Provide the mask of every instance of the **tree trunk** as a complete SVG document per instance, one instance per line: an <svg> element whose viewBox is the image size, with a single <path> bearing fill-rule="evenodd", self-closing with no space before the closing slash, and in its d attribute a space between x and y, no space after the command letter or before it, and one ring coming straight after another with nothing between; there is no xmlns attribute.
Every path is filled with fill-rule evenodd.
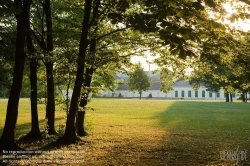
<svg viewBox="0 0 250 166"><path fill-rule="evenodd" d="M77 124L76 128L77 127L76 131L79 137L80 136L86 136L89 134L85 131L84 124L86 111L85 110L81 111L78 110L77 117Z"/></svg>
<svg viewBox="0 0 250 166"><path fill-rule="evenodd" d="M34 62L30 62L30 74L31 92L31 125L31 131L26 135L29 137L34 138L38 138L42 135L41 134L39 127L38 115L37 102L37 62L35 61L36 62L32 61Z"/></svg>
<svg viewBox="0 0 250 166"><path fill-rule="evenodd" d="M226 102L229 102L229 93L226 93Z"/></svg>
<svg viewBox="0 0 250 166"><path fill-rule="evenodd" d="M18 109L20 93L21 92L23 75L25 60L25 38L27 31L29 19L29 11L31 3L31 0L14 0L14 4L16 8L18 8L22 9L22 12L18 13L16 13L17 25L16 49L15 56L15 62L13 80L11 88L11 90L8 102L5 123L0 143L0 153L2 153L2 150L20 150L21 148L16 145L15 142L15 130L18 114Z"/></svg>
<svg viewBox="0 0 250 166"><path fill-rule="evenodd" d="M41 134L39 127L38 115L37 102L37 61L34 55L35 50L32 42L31 35L30 25L28 25L27 36L26 40L27 42L27 46L30 57L31 55L30 62L30 82L31 86L30 88L31 92L30 96L31 102L31 130L26 136L26 137L31 138L38 138L42 135Z"/></svg>
<svg viewBox="0 0 250 166"><path fill-rule="evenodd" d="M79 111L78 109L77 118L77 134L80 136L86 136L88 135L84 128L85 112L86 114L85 108L83 108L87 105L88 101L88 96L90 91L89 90L92 78L92 73L93 75L94 69L92 68L87 68L86 70L84 83L84 87L86 87L86 90L81 97L80 105L78 106L82 107L83 111ZM91 48L91 44L90 42L90 46Z"/></svg>
<svg viewBox="0 0 250 166"><path fill-rule="evenodd" d="M247 95L247 91L245 94L245 101L246 103L248 99Z"/></svg>
<svg viewBox="0 0 250 166"><path fill-rule="evenodd" d="M141 101L141 97L142 93L140 93L140 99Z"/></svg>
<svg viewBox="0 0 250 166"><path fill-rule="evenodd" d="M54 124L55 118L55 107L54 88L53 67L53 61L51 60L47 60L45 63L46 68L47 82L47 101L46 110L47 126L47 130L49 135L52 135L56 133ZM46 56L48 56L52 57L54 56L50 54L50 51L53 51L53 47L52 28L52 18L51 13L50 0L45 0L44 3L44 10L46 15L46 19L47 41L46 39L47 43L46 52L47 50Z"/></svg>
<svg viewBox="0 0 250 166"><path fill-rule="evenodd" d="M85 2L85 6L84 17L82 25L82 31L79 49L78 60L77 71L76 78L73 90L72 97L70 105L69 114L67 117L66 126L64 135L60 138L58 140L59 142L66 143L71 143L76 141L77 139L75 131L75 118L78 108L78 101L80 96L81 88L83 81L84 68L85 64L86 54L88 43L88 36L89 28L88 26L90 21L90 17L92 2L92 0L86 0Z"/></svg>
<svg viewBox="0 0 250 166"><path fill-rule="evenodd" d="M231 92L230 95L230 101L233 102L233 97Z"/></svg>
<svg viewBox="0 0 250 166"><path fill-rule="evenodd" d="M242 96L241 94L242 98L242 102L245 102L245 92L242 92Z"/></svg>
<svg viewBox="0 0 250 166"><path fill-rule="evenodd" d="M46 64L47 82L47 101L46 110L47 128L48 134L51 135L56 134L54 123L55 119L55 105L54 90L54 86L53 69L53 63L51 62L47 62Z"/></svg>

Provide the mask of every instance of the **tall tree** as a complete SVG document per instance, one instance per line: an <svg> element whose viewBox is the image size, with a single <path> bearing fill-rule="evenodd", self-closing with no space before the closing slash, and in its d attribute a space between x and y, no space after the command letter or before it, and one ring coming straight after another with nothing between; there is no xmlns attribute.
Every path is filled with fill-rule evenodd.
<svg viewBox="0 0 250 166"><path fill-rule="evenodd" d="M25 60L25 39L27 32L29 19L31 0L24 0L26 1L19 0L15 0L14 2L14 6L16 10L15 13L16 18L17 22L17 29L16 46L15 61L14 72L13 81L7 107L7 111L5 123L3 131L1 138L0 145L1 153L3 149L4 150L20 149L15 143L15 130L18 114L18 110L19 98L22 86L22 82Z"/></svg>
<svg viewBox="0 0 250 166"><path fill-rule="evenodd" d="M86 57L86 53L88 45L88 37L90 18L91 12L92 0L86 0L85 4L85 8L83 21L82 26L82 32L80 42L78 58L77 67L77 72L71 101L70 106L69 113L67 117L66 126L64 135L60 138L59 137L59 141L62 141L66 143L69 143L76 140L75 126L75 116L77 111L78 105L78 101L80 96L81 88L83 81L83 74L85 65L84 62Z"/></svg>
<svg viewBox="0 0 250 166"><path fill-rule="evenodd" d="M47 33L46 31L47 41L47 46L45 50L46 51L45 55L49 58L45 59L46 72L47 78L47 98L46 113L46 117L48 121L47 123L48 133L49 134L54 134L56 133L54 124L55 122L55 102L54 85L53 66L53 59L52 61L53 56L52 52L54 48L53 44L52 31L52 20L51 9L50 0L45 0L43 5L46 17L46 27Z"/></svg>
<svg viewBox="0 0 250 166"><path fill-rule="evenodd" d="M96 69L91 68L87 68L84 76L85 76L84 80L83 87L84 88L82 93L81 96L79 107L81 108L81 110L78 108L76 123L76 131L79 136L84 136L88 135L84 128L84 123L86 111L86 106L88 102L88 99L90 91L90 87L92 79L93 74L95 70Z"/></svg>
<svg viewBox="0 0 250 166"><path fill-rule="evenodd" d="M240 44L236 47L235 47L233 51L234 55L232 60L233 62L233 76L236 81L234 82L233 86L236 90L237 88L239 92L242 93L241 97L243 102L247 102L247 96L250 91L250 74L248 68L249 70L250 64L250 57L249 55L250 51L249 47L250 43L249 36L249 32L247 33L240 32L238 38L239 40L240 38Z"/></svg>
<svg viewBox="0 0 250 166"><path fill-rule="evenodd" d="M36 41L39 46L44 57L43 61L45 65L46 71L46 87L47 93L46 98L47 96L46 105L46 114L47 124L46 129L48 132L48 134L54 134L56 133L54 124L55 118L55 95L53 67L54 63L53 55L52 51L54 50L52 24L52 14L50 0L40 0L40 6L37 2L36 6L36 10L34 15L38 18L34 19L32 23L32 34L36 40ZM37 22L37 20L39 21L41 22Z"/></svg>
<svg viewBox="0 0 250 166"><path fill-rule="evenodd" d="M85 17L87 11L91 13L91 17L87 23L89 27L87 29L87 35L85 39L81 38L81 41L85 42L85 46L83 50L81 43L80 42L79 57L83 53L82 51L84 50L84 57L79 58L81 61L78 60L78 67L80 66L79 63L84 63L83 71L85 78L89 80L86 83L84 78L81 78L83 82L80 85L78 78L76 78L74 89L76 88L76 82L77 82L77 86L81 85L82 87L87 88L83 90L83 96L87 96L87 90L85 90L89 88L91 82L91 78L86 78L98 68L102 67L106 65L108 66L109 62L115 62L119 65L121 60L128 62L126 57L131 55L131 49L132 43L137 44L140 42L139 37L135 42L130 43L131 39L129 41L128 38L131 38L124 35L128 32L126 32L127 28L122 26L107 24L108 18L104 13L111 10L117 10L112 7L118 5L119 6L123 4L121 3L114 2L109 5L102 1L96 0L98 1L93 1L92 6L90 10L85 7L89 3L85 3L84 18L84 23L86 23ZM73 101L78 103L79 95L77 100L74 99L74 94L78 95L73 91L73 95L71 101L70 110L73 108L71 108ZM83 124L82 121L84 118L80 117L79 114L84 114L84 112L79 112L78 117L79 119L77 124ZM84 103L79 107L83 107L87 104L87 100L79 103ZM120 42L123 38L125 38L124 42ZM90 70L93 70L89 73L85 73ZM82 34L86 33L82 29ZM82 128L77 131L83 131ZM86 31L86 27L82 28ZM126 33L122 34L123 30ZM89 49L87 48L89 44ZM83 101L85 97L81 100ZM71 113L69 113L69 117ZM71 121L71 123L75 121Z"/></svg>
<svg viewBox="0 0 250 166"><path fill-rule="evenodd" d="M37 69L38 63L37 58L35 55L35 50L32 39L31 33L30 22L28 25L26 41L28 50L29 57L30 77L30 92L31 110L31 130L27 135L27 137L34 138L39 138L41 135L39 127L38 115L37 100Z"/></svg>
<svg viewBox="0 0 250 166"><path fill-rule="evenodd" d="M139 95L141 100L142 92L145 91L149 90L151 85L150 78L144 70L143 72L143 69L140 64L137 64L135 67L134 71L133 71L129 74L129 78L128 83L130 92L131 91L138 91Z"/></svg>

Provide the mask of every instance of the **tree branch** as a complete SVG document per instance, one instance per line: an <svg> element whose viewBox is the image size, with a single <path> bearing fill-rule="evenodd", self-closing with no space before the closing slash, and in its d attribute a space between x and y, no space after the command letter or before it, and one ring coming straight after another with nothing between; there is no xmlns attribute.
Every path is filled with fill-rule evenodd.
<svg viewBox="0 0 250 166"><path fill-rule="evenodd" d="M93 10L93 15L91 20L88 26L88 29L90 29L95 22L96 20L96 18L98 14L98 9L100 5L100 0L97 0L96 4Z"/></svg>
<svg viewBox="0 0 250 166"><path fill-rule="evenodd" d="M115 30L103 35L98 37L96 40L97 41L98 41L103 38L109 35L113 34L117 32L123 31L124 30L128 28L126 27L127 28L123 28Z"/></svg>

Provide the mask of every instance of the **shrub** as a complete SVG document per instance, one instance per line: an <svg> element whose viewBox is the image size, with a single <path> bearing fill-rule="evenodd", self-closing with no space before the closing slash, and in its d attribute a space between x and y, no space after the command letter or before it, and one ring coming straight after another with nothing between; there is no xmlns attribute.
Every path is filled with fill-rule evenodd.
<svg viewBox="0 0 250 166"><path fill-rule="evenodd" d="M123 97L120 92L118 96L119 98Z"/></svg>

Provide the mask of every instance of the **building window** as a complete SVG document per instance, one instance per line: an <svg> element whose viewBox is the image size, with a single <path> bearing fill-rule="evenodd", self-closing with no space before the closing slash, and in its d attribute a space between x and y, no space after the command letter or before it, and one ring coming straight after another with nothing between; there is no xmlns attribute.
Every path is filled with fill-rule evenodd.
<svg viewBox="0 0 250 166"><path fill-rule="evenodd" d="M209 97L212 98L212 91L209 92Z"/></svg>
<svg viewBox="0 0 250 166"><path fill-rule="evenodd" d="M195 97L198 97L198 91L195 91Z"/></svg>
<svg viewBox="0 0 250 166"><path fill-rule="evenodd" d="M202 92L202 96L204 99L205 95L205 90L203 90Z"/></svg>
<svg viewBox="0 0 250 166"><path fill-rule="evenodd" d="M175 97L178 97L178 91L175 91Z"/></svg>
<svg viewBox="0 0 250 166"><path fill-rule="evenodd" d="M220 92L217 92L217 98L220 98Z"/></svg>
<svg viewBox="0 0 250 166"><path fill-rule="evenodd" d="M186 92L182 91L182 97L185 97L185 93Z"/></svg>
<svg viewBox="0 0 250 166"><path fill-rule="evenodd" d="M191 97L191 91L189 89L188 93L188 97Z"/></svg>

